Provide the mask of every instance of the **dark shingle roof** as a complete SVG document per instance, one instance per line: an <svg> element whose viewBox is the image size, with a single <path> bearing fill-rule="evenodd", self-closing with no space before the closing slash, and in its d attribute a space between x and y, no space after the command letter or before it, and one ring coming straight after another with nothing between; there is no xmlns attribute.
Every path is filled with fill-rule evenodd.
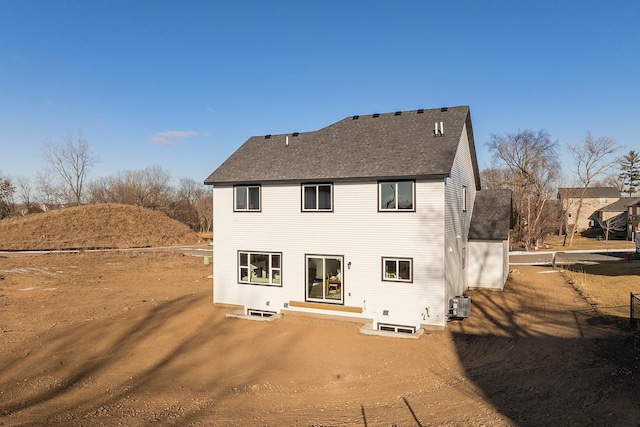
<svg viewBox="0 0 640 427"><path fill-rule="evenodd" d="M609 212L626 212L629 205L633 205L640 202L640 198L634 197L624 197L617 200L617 201L602 208L598 209L598 211Z"/></svg>
<svg viewBox="0 0 640 427"><path fill-rule="evenodd" d="M473 217L470 226L468 239L485 240L507 240L511 223L511 190L483 190L476 193L473 212Z"/></svg>
<svg viewBox="0 0 640 427"><path fill-rule="evenodd" d="M477 186L479 190L479 177L469 107L463 106L438 109L408 111L375 115L351 116L317 131L278 135L251 137L205 180L206 184L256 183L294 181L348 180L366 178L432 177L442 178L449 175L464 125L466 123ZM443 122L444 136L434 137L434 124Z"/></svg>
<svg viewBox="0 0 640 427"><path fill-rule="evenodd" d="M621 197L620 191L614 187L590 187L586 189L584 197L587 198L617 197ZM561 198L579 198L583 188L559 188L558 193Z"/></svg>

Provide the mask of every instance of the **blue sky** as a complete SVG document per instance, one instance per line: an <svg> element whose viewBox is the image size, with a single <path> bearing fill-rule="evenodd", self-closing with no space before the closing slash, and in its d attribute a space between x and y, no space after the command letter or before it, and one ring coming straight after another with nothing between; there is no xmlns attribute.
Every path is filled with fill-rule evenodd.
<svg viewBox="0 0 640 427"><path fill-rule="evenodd" d="M616 139L627 150L640 148L637 128L640 116L640 1L495 1L489 0L407 1L267 0L239 1L0 0L0 175L33 177L44 165L40 150L45 142L59 142L70 132L81 131L100 161L88 175L92 179L158 165L171 173L175 180L183 177L202 181L250 136L316 130L351 115L461 105L470 105L480 168L491 166L485 144L493 133L545 129L562 144L583 142L587 132Z"/></svg>

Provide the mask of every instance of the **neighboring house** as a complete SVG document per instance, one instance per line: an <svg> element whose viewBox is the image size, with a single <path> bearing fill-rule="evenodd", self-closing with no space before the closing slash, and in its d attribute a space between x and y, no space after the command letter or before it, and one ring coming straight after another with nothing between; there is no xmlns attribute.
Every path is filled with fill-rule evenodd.
<svg viewBox="0 0 640 427"><path fill-rule="evenodd" d="M563 211L565 230L577 232L585 230L595 225L590 218L594 212L620 199L621 195L619 190L613 187L588 187L585 192L584 188L558 188L558 198ZM584 194L580 214L580 218L576 218L581 194L584 190Z"/></svg>
<svg viewBox="0 0 640 427"><path fill-rule="evenodd" d="M634 236L638 236L638 233L640 233L640 200L627 206L627 218L628 222L627 231L627 238L634 241ZM635 238L637 242L637 237L635 237Z"/></svg>
<svg viewBox="0 0 640 427"><path fill-rule="evenodd" d="M590 218L602 229L609 232L626 232L629 224L629 207L640 201L640 198L632 197L622 197L616 201L595 211Z"/></svg>
<svg viewBox="0 0 640 427"><path fill-rule="evenodd" d="M502 288L506 277L509 213L487 221L476 220L474 202L485 199L481 190L469 107L457 107L348 117L323 129L311 132L251 137L205 180L205 184L214 185L214 303L238 307L244 315L268 316L276 313L297 312L321 315L337 315L372 324L373 329L413 332L421 328L444 328L452 308L469 287ZM511 196L500 192L495 209L507 209ZM474 228L478 242L470 241L469 231L472 223Z"/></svg>

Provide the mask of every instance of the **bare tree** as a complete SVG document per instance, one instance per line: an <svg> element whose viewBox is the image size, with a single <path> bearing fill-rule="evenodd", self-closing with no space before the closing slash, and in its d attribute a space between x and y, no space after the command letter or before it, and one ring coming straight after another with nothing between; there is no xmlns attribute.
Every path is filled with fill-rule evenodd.
<svg viewBox="0 0 640 427"><path fill-rule="evenodd" d="M83 136L79 130L77 136L70 132L64 140L59 144L50 143L45 143L42 150L43 157L49 168L51 173L59 179L65 191L67 202L79 205L82 201L85 180L88 172L98 161L97 157L91 153L88 141Z"/></svg>
<svg viewBox="0 0 640 427"><path fill-rule="evenodd" d="M15 178L16 193L20 199L21 203L23 204L27 214L42 211L37 206L33 198L33 187L29 178L24 176L19 176Z"/></svg>
<svg viewBox="0 0 640 427"><path fill-rule="evenodd" d="M172 201L174 190L170 183L172 175L157 165L140 170L125 170L113 176L89 182L87 186L88 190L88 200L93 203L119 203L136 205L161 211L168 213Z"/></svg>
<svg viewBox="0 0 640 427"><path fill-rule="evenodd" d="M54 181L53 182L45 172L38 172L36 175L36 187L40 201L45 205L45 209L49 209L53 206L59 205L63 203L64 199L63 195L64 189Z"/></svg>
<svg viewBox="0 0 640 427"><path fill-rule="evenodd" d="M594 187L611 187L615 188L622 193L624 189L624 185L618 173L610 173L601 180L594 182Z"/></svg>
<svg viewBox="0 0 640 427"><path fill-rule="evenodd" d="M513 189L514 212L515 219L514 232L514 239L522 243L527 250L532 246L537 248L549 231L555 228L558 218L557 212L547 206L555 191L555 183L560 173L560 167L557 157L557 141L552 141L549 134L543 130L536 131L524 130L514 134L508 133L504 135L492 134L491 140L487 145L493 156L493 169L501 171L496 175L502 182L498 183Z"/></svg>
<svg viewBox="0 0 640 427"><path fill-rule="evenodd" d="M201 197L197 200L195 206L198 213L200 231L204 232L208 232L213 230L213 188L210 186L206 186L204 192Z"/></svg>
<svg viewBox="0 0 640 427"><path fill-rule="evenodd" d="M612 168L616 163L616 159L612 156L621 148L614 139L607 137L601 137L594 139L589 131L582 145L567 145L575 162L573 170L578 179L581 190L579 194L575 220L572 230L570 230L571 237L568 246L572 246L574 234L574 230L579 220L584 197L587 190L596 181L599 176L605 175L612 170Z"/></svg>
<svg viewBox="0 0 640 427"><path fill-rule="evenodd" d="M3 177L0 176L0 219L11 216L14 209L13 195L15 191L15 188L9 178Z"/></svg>
<svg viewBox="0 0 640 427"><path fill-rule="evenodd" d="M193 229L199 231L210 231L212 228L212 190L200 183L188 178L183 178L180 181L176 194L176 206L179 208L180 216L177 211L175 218L187 224Z"/></svg>
<svg viewBox="0 0 640 427"><path fill-rule="evenodd" d="M494 168L483 169L480 173L480 177L482 189L509 189L513 191L513 182L511 170L507 168Z"/></svg>
<svg viewBox="0 0 640 427"><path fill-rule="evenodd" d="M114 201L110 199L110 183L108 178L101 178L88 182L87 187L87 199L88 203L108 203Z"/></svg>

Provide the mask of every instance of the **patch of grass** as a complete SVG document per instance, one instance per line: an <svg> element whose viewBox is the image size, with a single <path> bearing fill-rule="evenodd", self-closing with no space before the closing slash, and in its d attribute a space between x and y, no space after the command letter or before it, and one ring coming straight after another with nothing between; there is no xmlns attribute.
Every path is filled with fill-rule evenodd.
<svg viewBox="0 0 640 427"><path fill-rule="evenodd" d="M640 262L634 261L632 262L616 262L580 265L574 265L564 271L565 276L575 289L579 291L594 308L601 314L605 316L615 318L628 327L630 294L631 292L640 294Z"/></svg>
<svg viewBox="0 0 640 427"><path fill-rule="evenodd" d="M611 239L607 241L598 239L594 237L586 237L576 233L573 240L573 245L569 247L570 236L566 236L566 243L565 240L565 236L561 236L555 235L545 238L544 243L540 248L540 250L552 250L603 249L621 249L625 250L627 249L635 251L635 244L631 241L615 239L616 240Z"/></svg>

